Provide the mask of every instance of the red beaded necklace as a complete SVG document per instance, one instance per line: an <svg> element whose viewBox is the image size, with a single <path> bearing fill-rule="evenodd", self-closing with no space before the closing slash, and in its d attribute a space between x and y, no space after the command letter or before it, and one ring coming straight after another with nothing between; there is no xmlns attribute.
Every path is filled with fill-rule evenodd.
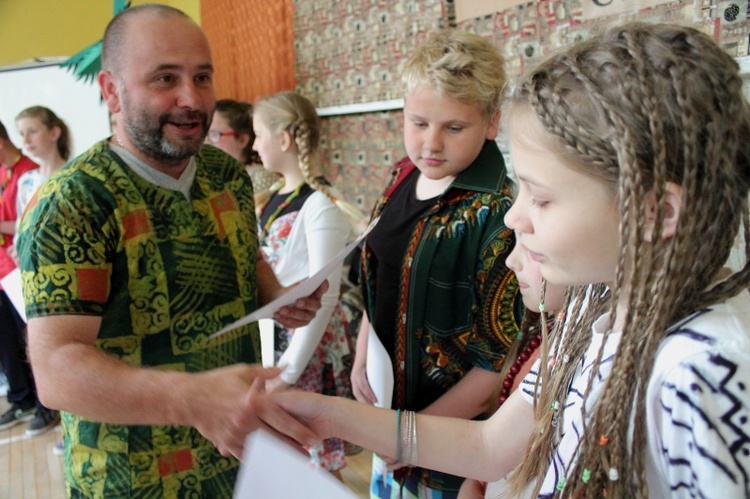
<svg viewBox="0 0 750 499"><path fill-rule="evenodd" d="M502 383L502 389L498 399L500 406L504 403L510 395L516 377L525 363L534 353L541 344L541 334L538 334L530 339L526 347L518 356L508 372L505 379Z"/></svg>

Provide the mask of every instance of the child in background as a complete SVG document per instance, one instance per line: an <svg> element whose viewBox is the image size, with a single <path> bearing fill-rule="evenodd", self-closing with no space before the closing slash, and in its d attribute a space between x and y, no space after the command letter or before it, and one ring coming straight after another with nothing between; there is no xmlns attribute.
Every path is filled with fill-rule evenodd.
<svg viewBox="0 0 750 499"><path fill-rule="evenodd" d="M486 414L488 397L500 382L500 374L507 352L516 337L522 311L516 279L504 260L513 248L514 236L502 220L511 203L510 186L501 153L494 141L498 133L501 99L505 90L504 61L490 41L473 34L446 29L427 38L406 62L401 79L405 87L404 142L408 156L397 163L392 181L376 205L373 216L381 219L366 239L363 254L363 293L367 315L360 328L352 380L355 395L360 402L428 414L472 419ZM371 497L423 497L426 493L445 499L457 496L463 478L421 468L407 467L374 456ZM392 400L377 401L366 375L370 325L392 360L395 382Z"/></svg>
<svg viewBox="0 0 750 499"><path fill-rule="evenodd" d="M542 274L550 283L573 286L551 338L543 338L541 358L518 389L487 422L470 422L377 410L341 399L285 396L276 400L323 436L336 435L402 461L482 479L498 479L520 465L511 477L514 495L549 497L750 497L750 279L750 261L736 272L721 270L742 227L746 254L750 254L748 196L750 185L750 115L736 61L703 32L676 25L630 23L612 28L555 54L519 80L505 115L509 125L513 163L520 185L519 197L505 219L519 233L518 242L541 267Z"/></svg>
<svg viewBox="0 0 750 499"><path fill-rule="evenodd" d="M547 283L542 276L540 263L531 259L529 253L519 245L516 245L506 261L509 268L515 273L525 308L524 315L518 339L511 347L501 374L502 380L491 397L490 402L493 411L500 407L516 389L539 357L542 334L552 329L557 311L561 310L564 299L565 288ZM462 485L457 499L477 499L502 497L507 488L505 479L489 483L473 479L466 479Z"/></svg>
<svg viewBox="0 0 750 499"><path fill-rule="evenodd" d="M206 137L206 142L211 144L226 152L243 164L253 183L253 188L257 205L267 200L269 187L280 178L266 169L260 164L259 155L253 150L255 135L252 125L252 104L231 99L220 99L216 103L210 128Z"/></svg>
<svg viewBox="0 0 750 499"><path fill-rule="evenodd" d="M71 141L68 126L52 110L43 106L32 106L21 111L16 118L16 124L23 141L23 149L38 162L39 168L27 171L19 178L16 200L17 228L25 210L38 188L55 172L64 166L71 154ZM37 400L37 409L26 430L27 435L32 436L40 434L54 427L59 422L59 412L46 408ZM7 248L9 257L18 265L18 257L15 244ZM62 443L58 441L53 450L58 455L62 450ZM18 235L14 235L14 244ZM29 377L29 383L34 381Z"/></svg>
<svg viewBox="0 0 750 499"><path fill-rule="evenodd" d="M356 208L341 201L342 197L324 178L315 173L313 160L319 141L320 123L313 104L301 95L291 92L281 92L257 101L253 119L253 127L256 134L253 149L258 152L265 168L283 178L280 188L274 191L265 205L259 206L260 244L262 253L283 286L290 286L317 272L340 252L353 235L353 224L362 218ZM279 377L266 383L266 387L271 391L293 385L308 391L352 398L350 379L355 340L350 336L349 319L339 303L341 268L328 275L329 289L322 298L322 306L313 320L305 327L289 331L276 324L275 345L277 363L286 367ZM323 452L319 455L326 469L335 473L345 466L343 443L336 438L325 441Z"/></svg>
<svg viewBox="0 0 750 499"><path fill-rule="evenodd" d="M70 156L71 150L71 141L69 129L63 120L58 117L52 110L43 106L32 106L21 111L16 118L16 124L23 141L23 149L38 162L39 168L27 172L19 178L16 203L18 218L16 222L17 227L27 205L38 188L55 172L64 166ZM7 251L18 265L18 260L14 246Z"/></svg>
<svg viewBox="0 0 750 499"><path fill-rule="evenodd" d="M27 357L27 347L25 323L16 310L5 290L0 289L0 365L8 380L7 399L11 407L0 415L0 430L10 428L33 418L37 409L36 387ZM16 203L18 182L23 174L38 167L29 157L25 155L12 143L4 125L0 121L0 278L4 278L17 267L12 254L9 253L16 229Z"/></svg>

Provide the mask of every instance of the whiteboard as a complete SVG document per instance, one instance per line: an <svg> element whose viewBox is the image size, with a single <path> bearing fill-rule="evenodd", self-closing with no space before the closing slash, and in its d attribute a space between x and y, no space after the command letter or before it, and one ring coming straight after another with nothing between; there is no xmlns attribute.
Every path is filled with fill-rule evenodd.
<svg viewBox="0 0 750 499"><path fill-rule="evenodd" d="M15 118L20 111L32 105L43 105L54 111L70 128L72 147L71 159L86 150L97 141L109 136L109 125L108 110L105 104L101 101L99 87L96 81L86 83L78 79L66 68L60 67L59 63L66 58L15 66L0 67L0 120L6 128L11 140L17 147L22 148L22 142L15 123Z"/></svg>

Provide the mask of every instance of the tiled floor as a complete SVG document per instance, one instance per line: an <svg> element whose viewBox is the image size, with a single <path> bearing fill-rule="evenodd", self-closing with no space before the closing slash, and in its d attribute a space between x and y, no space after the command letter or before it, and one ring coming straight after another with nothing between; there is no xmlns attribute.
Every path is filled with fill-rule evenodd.
<svg viewBox="0 0 750 499"><path fill-rule="evenodd" d="M60 435L59 428L35 437L25 437L26 423L8 429L0 431L0 499L61 499L65 497L62 466L62 458L53 454L53 448ZM356 456L347 458L348 465L342 472L342 480L361 498L367 498L371 459L370 452L363 452ZM0 414L6 411L9 406L4 397L0 399Z"/></svg>

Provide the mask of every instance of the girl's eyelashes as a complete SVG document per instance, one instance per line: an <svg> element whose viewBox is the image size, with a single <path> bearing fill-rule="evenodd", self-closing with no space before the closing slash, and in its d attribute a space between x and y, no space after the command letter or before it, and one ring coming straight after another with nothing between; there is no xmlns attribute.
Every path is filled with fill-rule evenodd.
<svg viewBox="0 0 750 499"><path fill-rule="evenodd" d="M548 201L535 198L532 198L531 200L531 204L534 206L538 207L542 207L546 206L549 202Z"/></svg>

